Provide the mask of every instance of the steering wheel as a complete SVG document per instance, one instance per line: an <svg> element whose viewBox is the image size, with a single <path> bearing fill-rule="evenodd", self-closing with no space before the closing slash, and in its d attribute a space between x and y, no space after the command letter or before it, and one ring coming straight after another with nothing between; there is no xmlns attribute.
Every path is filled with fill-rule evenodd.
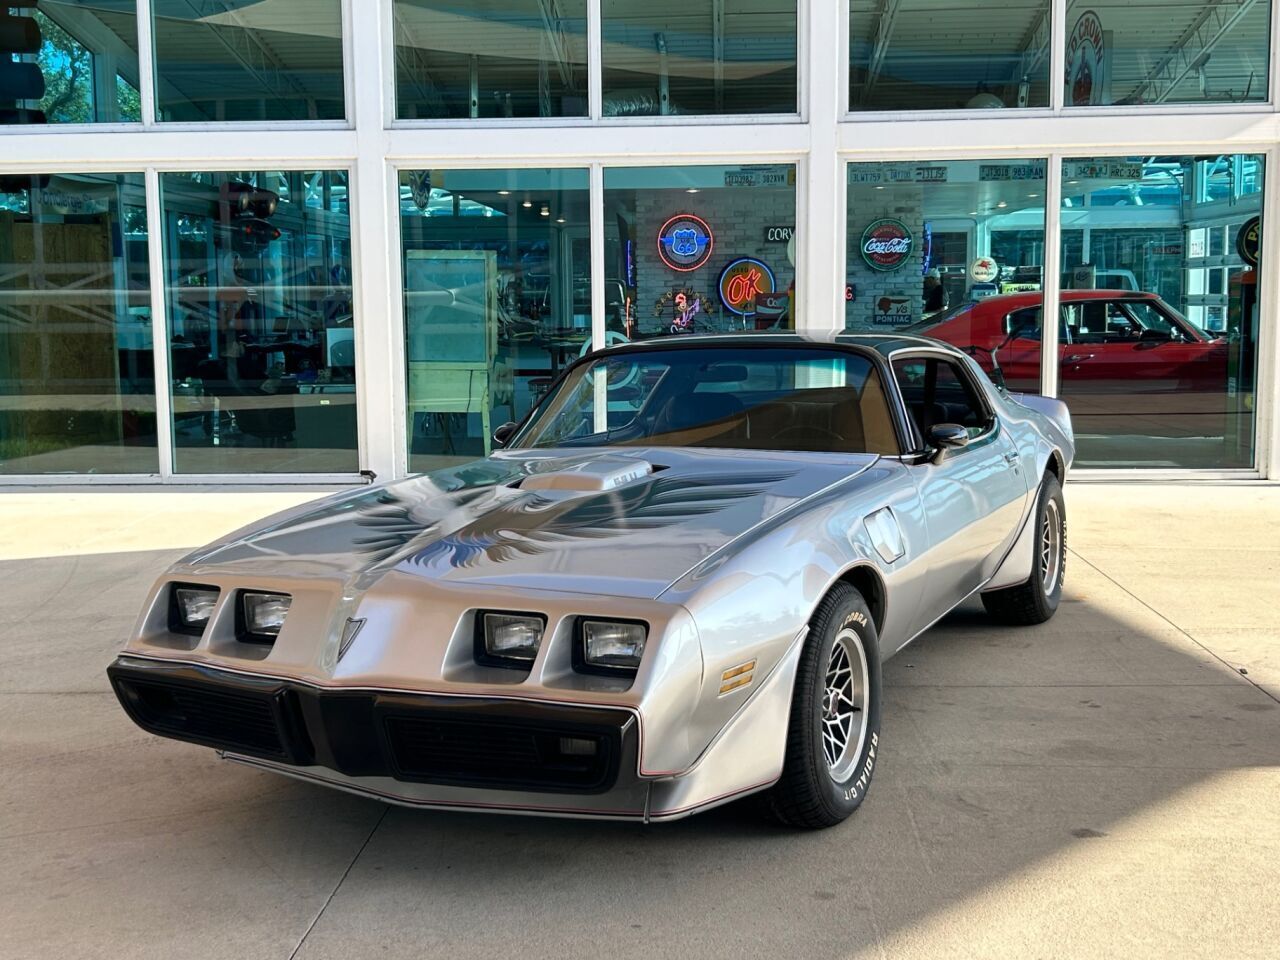
<svg viewBox="0 0 1280 960"><path fill-rule="evenodd" d="M817 439L833 441L837 443L846 443L846 438L834 431L824 427L809 425L792 425L784 428L774 435L774 441L785 439L792 435L800 434L807 435L804 439Z"/></svg>

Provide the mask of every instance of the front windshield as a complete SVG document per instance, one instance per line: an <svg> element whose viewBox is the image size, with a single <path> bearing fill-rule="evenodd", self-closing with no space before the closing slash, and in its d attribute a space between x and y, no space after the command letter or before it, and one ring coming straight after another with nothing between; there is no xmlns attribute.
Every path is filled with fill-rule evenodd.
<svg viewBox="0 0 1280 960"><path fill-rule="evenodd" d="M834 348L806 347L729 347L709 346L631 350L601 357L575 367L539 407L512 447L652 446L737 448L757 450L895 454L900 453L883 384L874 365L863 355Z"/></svg>

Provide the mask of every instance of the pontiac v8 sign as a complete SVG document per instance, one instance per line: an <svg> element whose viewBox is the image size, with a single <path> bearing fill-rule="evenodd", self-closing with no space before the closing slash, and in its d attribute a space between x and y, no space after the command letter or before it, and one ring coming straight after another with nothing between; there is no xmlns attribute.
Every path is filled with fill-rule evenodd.
<svg viewBox="0 0 1280 960"><path fill-rule="evenodd" d="M866 263L874 269L887 272L897 270L906 262L912 251L913 237L906 225L899 220L888 218L881 218L868 225L862 234L861 243L861 254Z"/></svg>

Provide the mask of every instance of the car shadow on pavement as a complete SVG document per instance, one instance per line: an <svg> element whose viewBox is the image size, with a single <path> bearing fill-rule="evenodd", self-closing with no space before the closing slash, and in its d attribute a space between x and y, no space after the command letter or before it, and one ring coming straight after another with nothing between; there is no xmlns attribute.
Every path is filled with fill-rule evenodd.
<svg viewBox="0 0 1280 960"><path fill-rule="evenodd" d="M1278 879L1280 838L1273 798L1280 792L1280 707L1144 605L1083 563L1072 563L1062 609L1052 622L1036 628L993 627L977 604L965 605L886 665L881 758L866 804L847 824L817 833L770 825L747 800L670 824L652 825L440 813L392 807L221 761L206 749L151 737L133 727L114 702L102 671L124 638L148 584L177 554L157 552L0 563L7 588L0 604L11 634L0 698L0 956L327 957L607 957L938 955L1104 955L1119 930L1130 954L1160 956L1165 947L1134 932L1161 930L1174 941L1212 926L1215 951L1238 957L1259 949L1257 922Z"/></svg>

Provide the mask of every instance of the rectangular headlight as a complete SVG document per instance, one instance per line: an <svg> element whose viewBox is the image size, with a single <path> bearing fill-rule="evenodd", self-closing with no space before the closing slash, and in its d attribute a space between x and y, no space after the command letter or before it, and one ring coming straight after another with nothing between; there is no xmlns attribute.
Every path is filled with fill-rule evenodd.
<svg viewBox="0 0 1280 960"><path fill-rule="evenodd" d="M481 630L477 652L480 662L492 665L525 667L533 662L536 658L545 629L545 619L536 615L486 612L481 614Z"/></svg>
<svg viewBox="0 0 1280 960"><path fill-rule="evenodd" d="M202 634L210 619L221 592L216 588L183 584L175 584L171 587L170 622L170 630L197 635Z"/></svg>
<svg viewBox="0 0 1280 960"><path fill-rule="evenodd" d="M242 614L242 624L241 639L270 641L277 637L283 624L290 607L291 599L290 595L246 591L241 594Z"/></svg>
<svg viewBox="0 0 1280 960"><path fill-rule="evenodd" d="M584 619L581 623L582 661L587 667L622 672L634 672L639 666L644 653L647 636L647 625L635 622L614 622Z"/></svg>

